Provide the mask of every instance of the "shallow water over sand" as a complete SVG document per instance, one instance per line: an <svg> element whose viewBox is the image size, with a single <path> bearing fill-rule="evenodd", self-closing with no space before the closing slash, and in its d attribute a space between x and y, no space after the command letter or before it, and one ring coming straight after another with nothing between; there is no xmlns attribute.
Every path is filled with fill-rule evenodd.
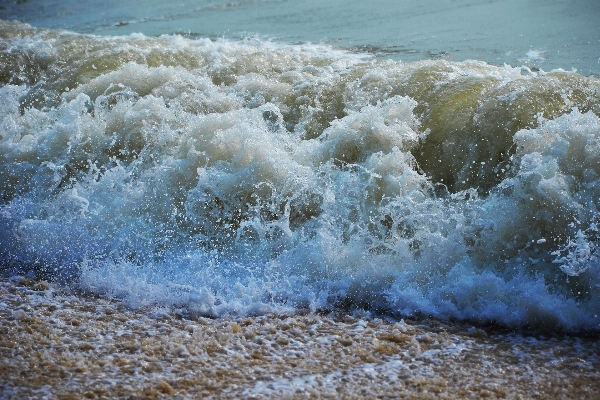
<svg viewBox="0 0 600 400"><path fill-rule="evenodd" d="M413 398L556 398L591 399L597 396L600 346L597 338L527 336L489 331L461 324L445 324L434 320L390 322L343 314L333 315L299 314L217 319L189 318L162 308L127 309L117 302L70 292L48 283L14 278L0 282L0 392L4 398L43 397L111 398L131 396L149 398L172 396L179 398L382 398L407 396Z"/></svg>

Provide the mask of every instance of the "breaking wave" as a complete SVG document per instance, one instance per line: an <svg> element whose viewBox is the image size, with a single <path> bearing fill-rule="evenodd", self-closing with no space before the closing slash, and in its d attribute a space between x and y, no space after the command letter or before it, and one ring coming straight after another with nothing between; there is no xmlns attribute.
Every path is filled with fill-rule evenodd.
<svg viewBox="0 0 600 400"><path fill-rule="evenodd" d="M564 71L532 71L526 67L494 66L479 61L451 62L440 60L403 63L311 45L284 45L256 39L237 41L142 36L100 37L33 28L19 23L0 22L0 261L6 270L27 271L76 284L84 289L122 298L133 307L159 303L210 316L343 308L407 316L421 315L559 330L598 329L600 304L600 80Z"/></svg>

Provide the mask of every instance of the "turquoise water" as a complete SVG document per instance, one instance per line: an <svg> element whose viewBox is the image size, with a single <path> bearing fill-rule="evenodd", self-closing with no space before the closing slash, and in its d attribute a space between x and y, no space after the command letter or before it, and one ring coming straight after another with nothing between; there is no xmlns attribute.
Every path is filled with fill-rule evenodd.
<svg viewBox="0 0 600 400"><path fill-rule="evenodd" d="M429 316L559 331L597 330L600 304L600 81L592 75L598 71L598 32L593 23L599 7L593 2L506 2L352 2L304 3L276 2L137 4L104 2L98 9L85 3L16 2L2 5L0 28L0 260L5 270L65 281L92 292L118 297L133 307L156 303L210 316L344 309L398 316Z"/></svg>
<svg viewBox="0 0 600 400"><path fill-rule="evenodd" d="M470 59L485 61L495 65L530 66L547 70L557 68L576 69L583 75L600 74L600 3L594 0L562 0L549 2L540 0L450 0L408 1L383 0L373 1L311 0L298 2L281 0L203 1L182 0L168 3L149 0L134 3L113 0L98 2L64 1L29 1L5 2L0 8L0 19L24 21L41 28L65 29L101 35L123 35L138 32L153 36L164 34L180 33L199 37L236 39L257 36L287 43L325 43L332 46L370 52L397 60L409 61L436 58L458 61Z"/></svg>

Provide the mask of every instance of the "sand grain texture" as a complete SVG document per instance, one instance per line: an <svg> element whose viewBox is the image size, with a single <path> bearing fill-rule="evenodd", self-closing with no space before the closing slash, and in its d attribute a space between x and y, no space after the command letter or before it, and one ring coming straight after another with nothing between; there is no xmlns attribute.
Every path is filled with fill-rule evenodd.
<svg viewBox="0 0 600 400"><path fill-rule="evenodd" d="M595 398L600 392L600 342L598 338L560 337L528 337L523 335L494 333L462 324L448 324L435 321L404 321L393 323L379 319L345 316L335 317L312 314L210 319L194 317L186 318L174 311L160 308L128 309L118 301L73 293L43 281L34 282L25 277L0 280L0 397L5 398L258 398L563 398Z"/></svg>

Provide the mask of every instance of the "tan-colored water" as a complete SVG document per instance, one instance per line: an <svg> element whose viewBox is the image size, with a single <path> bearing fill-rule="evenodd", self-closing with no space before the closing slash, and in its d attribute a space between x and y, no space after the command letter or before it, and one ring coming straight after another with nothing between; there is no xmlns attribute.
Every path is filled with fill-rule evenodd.
<svg viewBox="0 0 600 400"><path fill-rule="evenodd" d="M596 338L564 337L531 337L491 332L461 324L448 324L435 321L404 321L397 323L346 316L334 317L311 314L258 316L253 318L185 319L174 312L158 308L131 310L112 300L68 293L51 284L31 281L25 278L0 280L0 398L144 398L161 397L194 398L397 398L596 398L600 392L600 340Z"/></svg>

